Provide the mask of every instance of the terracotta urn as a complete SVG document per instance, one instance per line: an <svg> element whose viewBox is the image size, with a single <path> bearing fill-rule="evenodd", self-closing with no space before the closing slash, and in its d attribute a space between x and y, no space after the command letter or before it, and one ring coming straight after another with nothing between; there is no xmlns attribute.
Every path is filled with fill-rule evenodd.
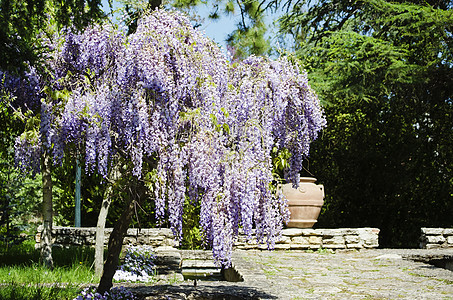
<svg viewBox="0 0 453 300"><path fill-rule="evenodd" d="M287 227L306 228L311 228L317 221L317 219L321 211L322 206L324 202L324 187L320 184L315 184L317 178L307 177L301 177L300 180L299 187L296 189L292 187L292 183L282 185L282 191L284 195L288 200L289 211L291 212L290 220L287 224Z"/></svg>

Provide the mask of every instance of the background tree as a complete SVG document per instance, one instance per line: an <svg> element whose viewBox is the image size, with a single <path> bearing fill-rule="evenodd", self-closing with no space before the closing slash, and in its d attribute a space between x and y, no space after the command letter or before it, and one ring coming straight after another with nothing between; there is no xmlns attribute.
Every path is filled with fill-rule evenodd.
<svg viewBox="0 0 453 300"><path fill-rule="evenodd" d="M93 21L105 17L100 7L100 1L46 1L42 0L30 1L13 1L1 0L0 5L0 71L3 92L7 93L14 102L8 103L8 116L13 116L12 111L35 115L27 121L31 125L40 123L39 118L45 115L46 107L40 105L41 98L46 98L42 92L44 87L39 80L44 74L48 65L46 65L49 53L53 49L49 48L51 38L54 33L64 27L74 27L77 31ZM52 193L51 166L48 158L51 154L50 143L47 148L43 148L41 168L43 174L42 179L43 201L42 207L44 228L42 236L42 258L47 266L52 267L51 246L52 209ZM23 135L34 136L34 142L39 140L38 128L29 125ZM15 142L22 143L27 139L23 137ZM47 101L55 95L50 92L47 97ZM15 125L11 128L19 128L21 125ZM23 152L18 155L31 155ZM8 161L9 165L12 166L12 161ZM7 134L7 130L1 133Z"/></svg>
<svg viewBox="0 0 453 300"><path fill-rule="evenodd" d="M373 226L381 229L381 245L385 247L418 247L419 228L425 226L452 227L453 199L453 102L452 37L453 15L451 9L451 1L419 1L395 3L380 0L366 1L328 1L312 2L308 9L303 1L295 5L281 21L281 30L292 38L297 55L303 60L309 72L312 83L325 105L328 126L319 140L314 143L310 160L310 169L326 187L326 204L318 226L334 227Z"/></svg>
<svg viewBox="0 0 453 300"><path fill-rule="evenodd" d="M66 1L40 0L20 1L0 0L0 70L14 72L23 71L27 69L29 65L35 65L42 57L43 52L49 51L43 45L41 41L49 32L50 23L54 23L60 29L66 26L74 26L79 29L83 28L89 24L94 20L98 20L104 17L100 0L88 1L70 0Z"/></svg>
<svg viewBox="0 0 453 300"><path fill-rule="evenodd" d="M268 31L272 14L277 12L281 1L277 0L266 1L254 0L241 0L237 1L227 0L203 1L197 0L174 0L172 1L164 1L164 4L175 7L179 9L194 9L196 15L198 7L204 6L209 9L209 13L208 18L214 21L223 17L236 17L238 20L233 30L226 38L227 43L233 60L242 59L250 55L265 55L270 54L273 49L271 46L271 38L265 35ZM202 24L195 24L196 27Z"/></svg>
<svg viewBox="0 0 453 300"><path fill-rule="evenodd" d="M14 167L14 138L19 132L23 131L24 124L17 121L10 107L10 104L12 100L9 92L1 88L0 89L0 191L0 243L2 250L8 249L10 245L22 242L24 239L23 233L30 230L29 225L34 222L33 218L39 210L38 202L34 199L41 198L39 186L40 178L24 178ZM2 87L8 79L3 77Z"/></svg>

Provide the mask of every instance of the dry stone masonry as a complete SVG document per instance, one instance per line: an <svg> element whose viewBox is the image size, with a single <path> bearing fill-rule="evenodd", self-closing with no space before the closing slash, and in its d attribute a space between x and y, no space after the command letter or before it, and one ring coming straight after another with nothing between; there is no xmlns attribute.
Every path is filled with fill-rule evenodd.
<svg viewBox="0 0 453 300"><path fill-rule="evenodd" d="M330 249L352 249L375 248L379 247L378 241L379 229L375 228L355 228L333 229L307 229L290 228L282 230L282 239L276 243L275 250L316 250L321 248ZM179 247L178 242L174 240L171 230L164 228L161 229L153 228L147 229L129 229L124 240L124 245L150 245L154 247ZM94 246L95 242L96 232L96 227L83 227L79 228L54 226L52 234L54 246L66 247L77 245L90 245ZM244 250L253 249L264 250L268 248L266 244L257 244L254 235L251 241L247 242L245 235L240 235L238 240L233 247ZM42 228L40 225L35 238L37 248L39 246ZM108 239L112 230L110 227L105 230L105 239L104 244L107 245Z"/></svg>
<svg viewBox="0 0 453 300"><path fill-rule="evenodd" d="M307 229L289 228L282 231L282 237L280 241L276 243L275 248L277 250L288 250L292 249L297 250L316 250L321 248L330 249L352 249L375 248L379 246L378 241L379 229L375 228L353 228L331 229ZM251 241L247 243L245 235L241 235L238 241L235 245L236 248L245 250L252 249L267 249L267 244L259 245L255 242L253 242L255 238Z"/></svg>
<svg viewBox="0 0 453 300"><path fill-rule="evenodd" d="M162 246L178 247L179 243L174 238L170 229L164 228L161 229L157 228L149 228L145 229L129 228L124 239L124 245L150 245L156 248ZM96 237L96 227L68 227L54 226L52 230L52 237L54 246L66 247L71 246L89 245L94 246ZM39 226L35 238L35 248L39 247L41 238L42 226ZM110 234L113 229L111 228L105 228L105 237L104 244L107 245Z"/></svg>
<svg viewBox="0 0 453 300"><path fill-rule="evenodd" d="M420 248L424 249L447 248L453 248L453 228L421 228Z"/></svg>

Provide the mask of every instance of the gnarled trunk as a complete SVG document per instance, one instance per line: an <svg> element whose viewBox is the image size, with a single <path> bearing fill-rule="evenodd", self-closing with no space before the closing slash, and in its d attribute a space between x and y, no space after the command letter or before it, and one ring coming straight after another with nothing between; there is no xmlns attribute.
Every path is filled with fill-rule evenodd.
<svg viewBox="0 0 453 300"><path fill-rule="evenodd" d="M96 292L102 294L107 291L112 287L112 283L113 277L117 269L120 255L123 243L123 239L126 234L130 224L134 210L135 201L141 202L145 193L144 192L144 186L137 181L138 185L135 185L136 189L131 188L126 203L125 208L114 228L109 238L107 258L104 265L103 274Z"/></svg>
<svg viewBox="0 0 453 300"><path fill-rule="evenodd" d="M109 184L104 194L104 198L102 204L101 209L99 213L96 230L95 253L95 259L94 263L95 267L95 273L97 276L101 276L103 271L104 257L104 249L105 229L105 225L108 212L111 201L111 194L113 189L111 185Z"/></svg>
<svg viewBox="0 0 453 300"><path fill-rule="evenodd" d="M104 259L104 250L105 228L106 219L107 217L109 208L111 203L111 199L113 191L113 183L117 181L121 177L119 170L115 167L113 167L111 173L112 173L110 177L111 183L109 183L104 193L104 197L98 218L96 230L95 253L95 259L94 263L95 267L95 273L97 276L101 276L103 271Z"/></svg>

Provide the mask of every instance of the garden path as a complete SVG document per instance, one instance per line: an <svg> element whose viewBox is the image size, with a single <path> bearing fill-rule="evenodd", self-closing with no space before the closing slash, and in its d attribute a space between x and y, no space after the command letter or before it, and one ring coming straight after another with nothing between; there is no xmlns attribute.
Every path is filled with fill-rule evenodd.
<svg viewBox="0 0 453 300"><path fill-rule="evenodd" d="M244 281L240 282L216 281L198 281L195 287L193 280L176 283L163 280L152 286L134 285L133 290L147 299L364 299L453 299L453 271L433 266L422 261L429 259L445 259L450 261L450 269L453 258L453 250L391 249L370 249L358 251L321 251L309 253L304 251L234 251L233 256L234 268L240 273Z"/></svg>

